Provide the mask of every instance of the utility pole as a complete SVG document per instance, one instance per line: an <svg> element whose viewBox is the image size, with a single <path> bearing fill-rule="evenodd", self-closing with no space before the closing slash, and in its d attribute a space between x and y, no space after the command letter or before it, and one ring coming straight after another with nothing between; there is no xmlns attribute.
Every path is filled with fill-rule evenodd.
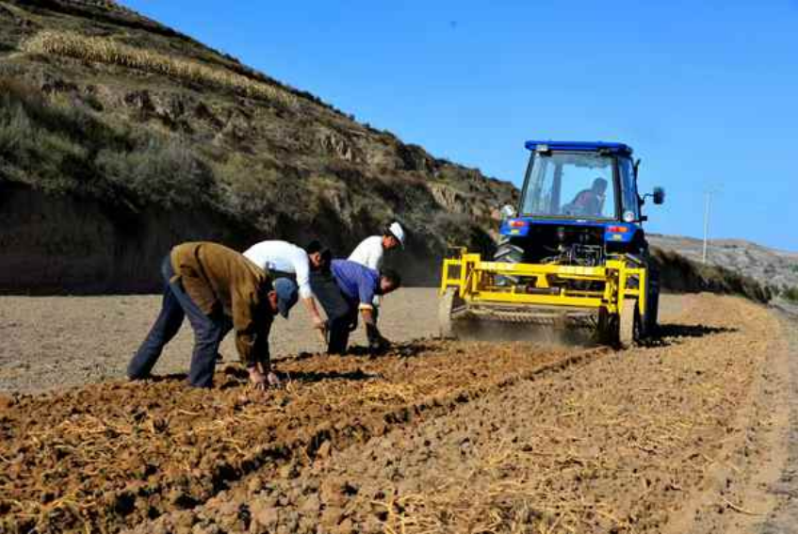
<svg viewBox="0 0 798 535"><path fill-rule="evenodd" d="M702 263L707 264L708 241L709 225L712 196L717 190L707 190L705 193L705 202L704 225L703 250L702 257Z"/></svg>
<svg viewBox="0 0 798 535"><path fill-rule="evenodd" d="M702 263L706 265L707 255L707 247L709 224L709 219L711 199L711 192L707 191L705 195L704 228L703 244Z"/></svg>

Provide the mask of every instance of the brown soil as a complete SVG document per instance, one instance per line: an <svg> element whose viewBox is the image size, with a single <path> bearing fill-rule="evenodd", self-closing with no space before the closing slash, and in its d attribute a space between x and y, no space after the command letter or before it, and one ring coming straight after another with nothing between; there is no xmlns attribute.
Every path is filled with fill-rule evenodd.
<svg viewBox="0 0 798 535"><path fill-rule="evenodd" d="M389 355L374 359L361 355L335 359L306 354L279 362L287 388L260 396L249 390L240 369L230 364L218 372L216 390L189 390L180 376L143 383L108 382L45 395L15 395L3 400L0 419L0 529L19 531L105 530L168 531L659 531L671 529L746 529L749 517L767 505L758 489L759 474L777 473L787 454L777 415L767 419L764 409L780 402L786 391L771 376L786 355L779 320L767 310L734 297L696 296L666 300L663 337L655 346L625 351L425 340L400 345Z"/></svg>
<svg viewBox="0 0 798 535"><path fill-rule="evenodd" d="M161 296L126 296L43 297L0 296L0 393L18 391L32 393L125 377L127 363L143 340L159 312ZM384 334L393 341L407 342L417 338L434 336L437 332L437 294L433 288L404 288L399 292L384 297L380 324ZM275 359L324 349L314 332L304 306L298 305L293 309L289 320L278 319L273 325L270 346ZM177 336L166 348L155 369L158 374L182 373L188 369L194 337L187 321ZM238 359L232 337L227 337L220 350L229 364ZM366 344L362 327L354 334L353 343Z"/></svg>

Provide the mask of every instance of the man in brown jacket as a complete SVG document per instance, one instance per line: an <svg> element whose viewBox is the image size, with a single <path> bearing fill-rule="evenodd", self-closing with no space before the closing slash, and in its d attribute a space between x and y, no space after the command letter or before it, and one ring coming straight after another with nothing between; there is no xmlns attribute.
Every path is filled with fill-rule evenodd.
<svg viewBox="0 0 798 535"><path fill-rule="evenodd" d="M294 282L283 277L272 281L269 275L238 252L218 244L207 242L189 242L174 247L162 264L162 273L165 283L162 309L149 334L128 366L129 379L143 379L149 376L164 347L177 333L186 315L195 333L195 342L189 374L190 385L198 387L211 387L219 345L224 337L232 328L235 332L235 343L242 362L248 367L251 383L262 389L279 382L271 371L268 339L272 322L277 312L287 319L290 308L297 302L297 288Z"/></svg>

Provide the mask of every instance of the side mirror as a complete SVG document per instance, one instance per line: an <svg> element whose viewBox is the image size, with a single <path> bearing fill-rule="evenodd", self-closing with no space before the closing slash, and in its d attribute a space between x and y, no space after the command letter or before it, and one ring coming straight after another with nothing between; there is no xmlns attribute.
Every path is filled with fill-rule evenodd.
<svg viewBox="0 0 798 535"><path fill-rule="evenodd" d="M503 206L500 211L502 215L503 219L514 218L517 214L517 213L516 209L512 206L508 204Z"/></svg>
<svg viewBox="0 0 798 535"><path fill-rule="evenodd" d="M660 187L655 187L653 191L653 201L655 205L660 205L664 203L665 199L665 190Z"/></svg>

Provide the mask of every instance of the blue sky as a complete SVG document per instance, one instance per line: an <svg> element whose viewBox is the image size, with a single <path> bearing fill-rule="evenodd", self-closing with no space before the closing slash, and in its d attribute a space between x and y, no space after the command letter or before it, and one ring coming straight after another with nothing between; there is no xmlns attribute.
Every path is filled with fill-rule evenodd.
<svg viewBox="0 0 798 535"><path fill-rule="evenodd" d="M379 2L360 0L285 2L249 0L123 0L124 4L181 31L295 87L310 91L361 121L393 132L406 142L421 144L435 156L444 157L520 185L528 156L522 142L532 138L619 141L632 145L641 160L641 187L665 186L668 194L666 206L651 209L650 231L697 236L702 233L704 190L716 189L711 236L745 238L783 249L798 250L798 24L798 0L665 2L436 1Z"/></svg>

